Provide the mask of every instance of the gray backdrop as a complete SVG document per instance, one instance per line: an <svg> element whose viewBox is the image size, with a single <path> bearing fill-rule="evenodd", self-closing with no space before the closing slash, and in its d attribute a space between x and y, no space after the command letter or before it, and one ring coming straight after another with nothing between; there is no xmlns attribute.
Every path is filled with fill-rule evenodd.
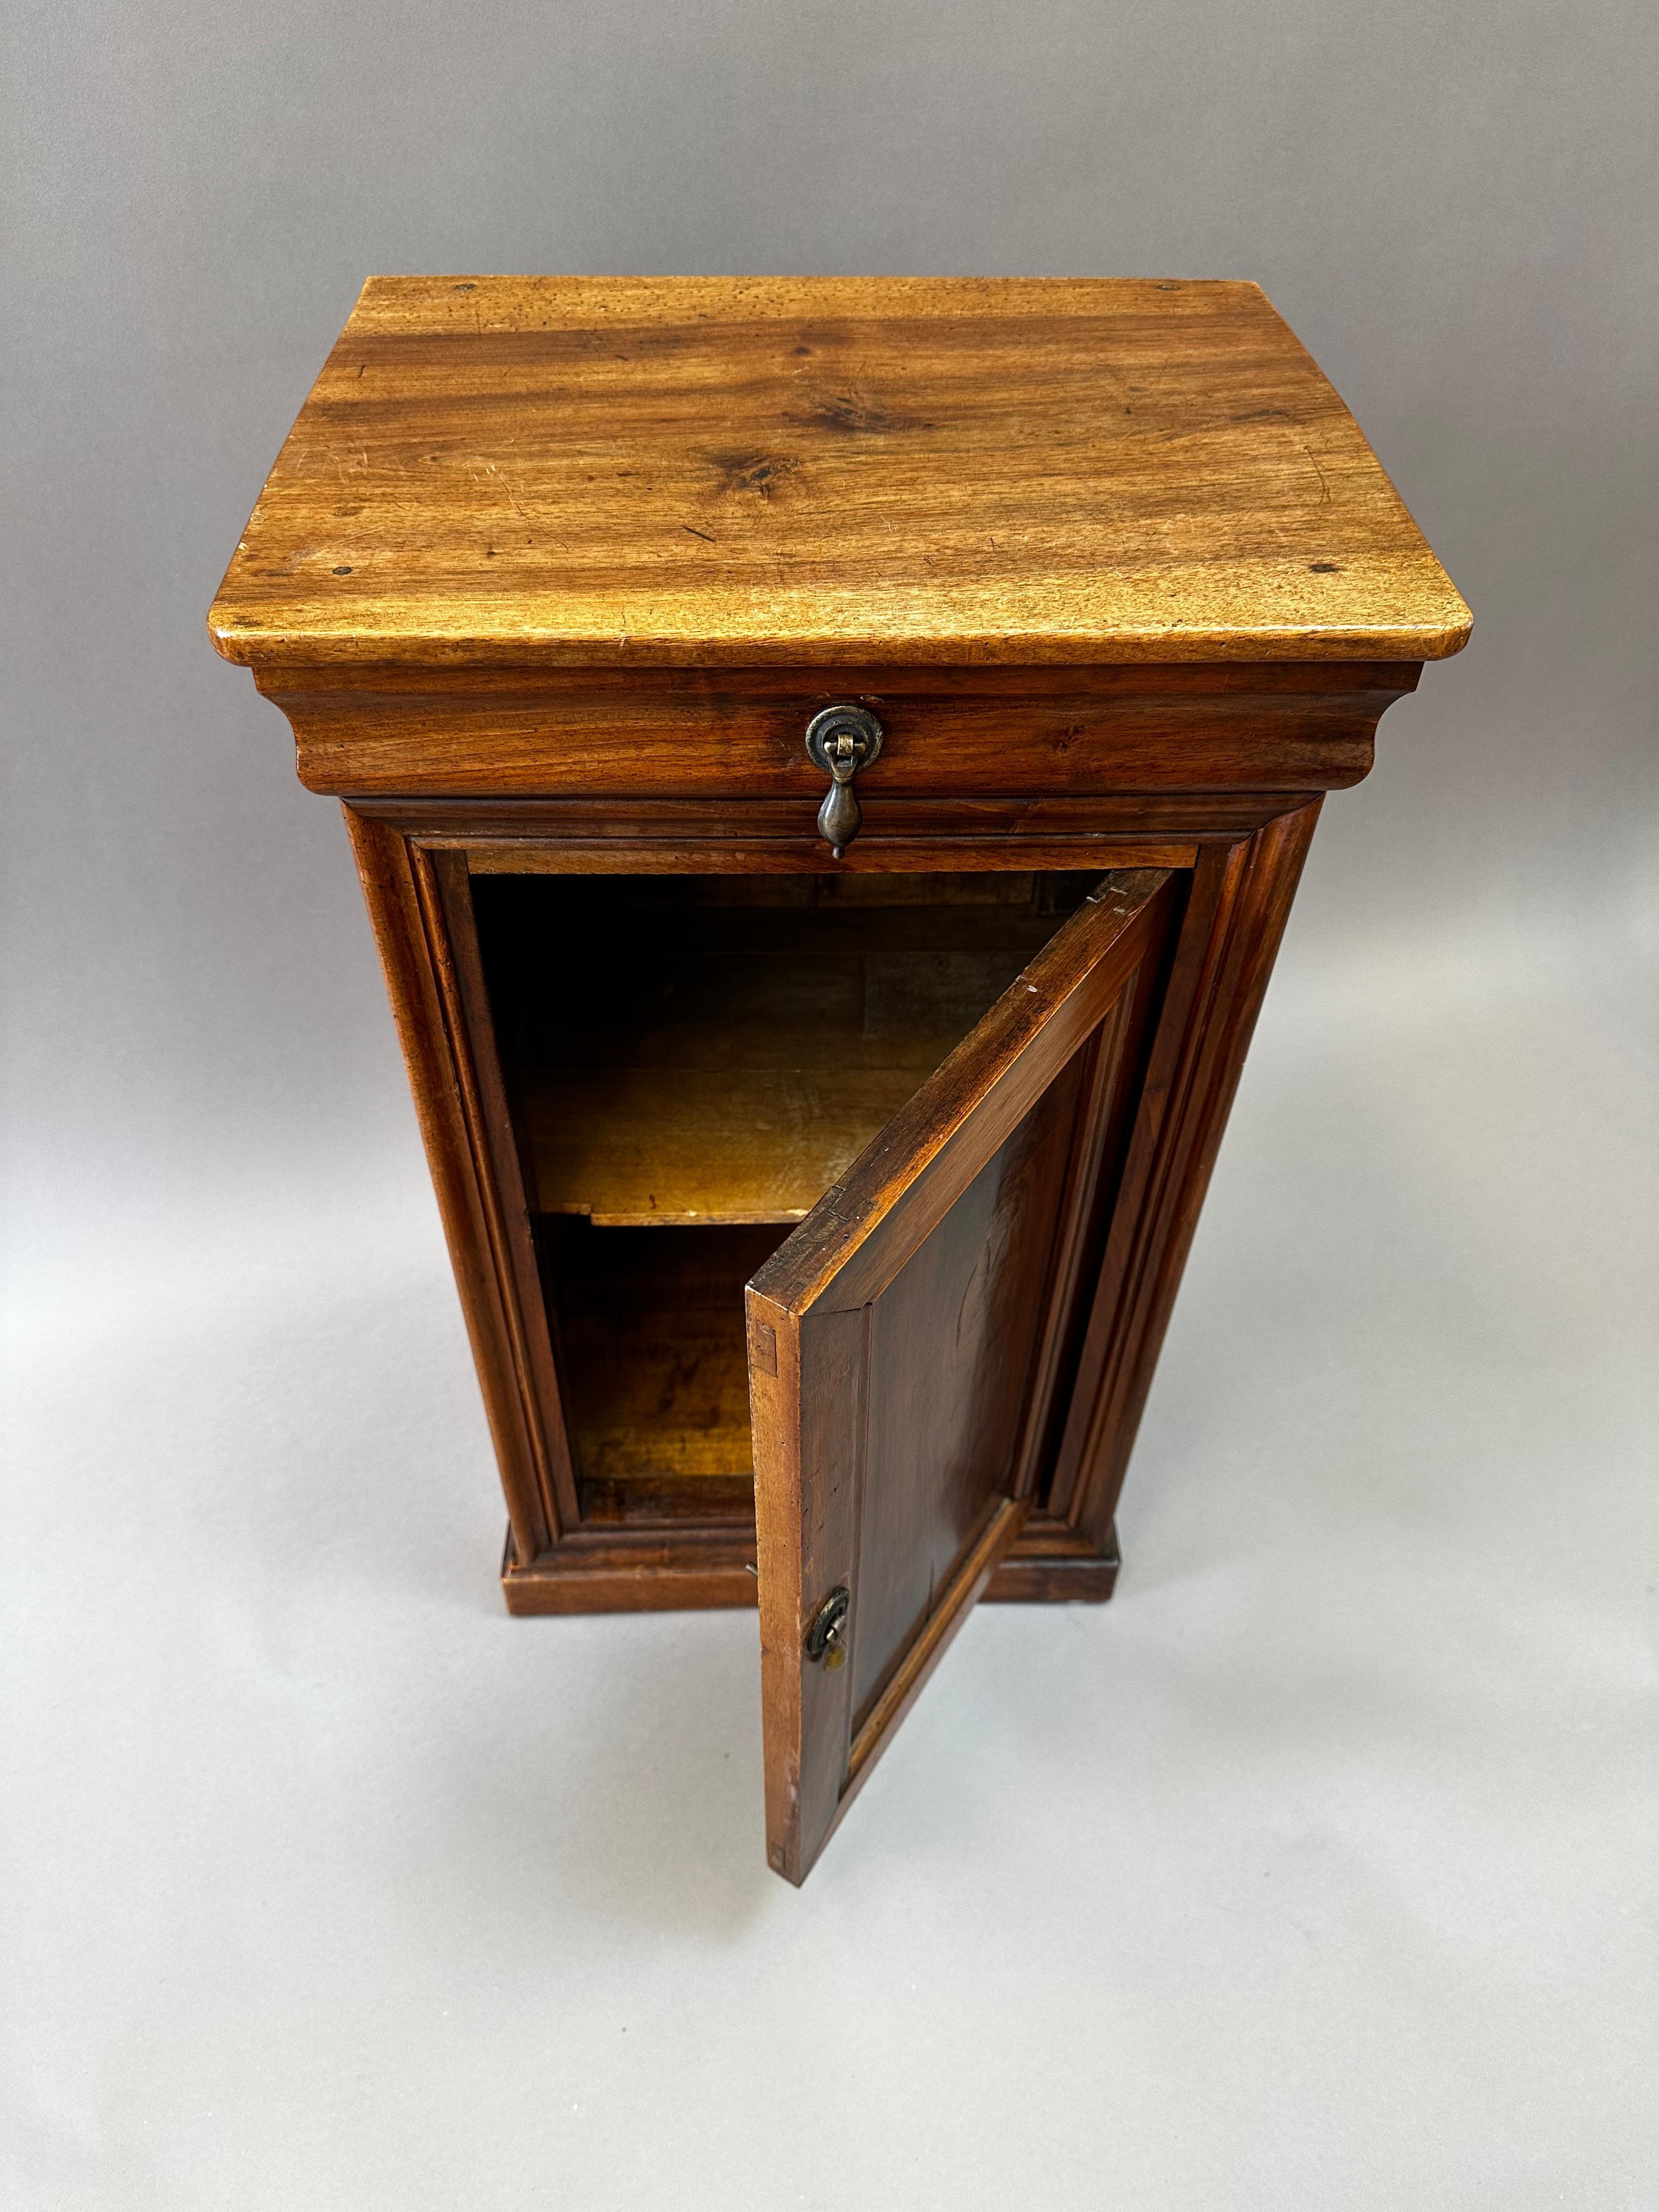
<svg viewBox="0 0 1659 2212"><path fill-rule="evenodd" d="M1659 2204L1654 2065L1652 882L1656 13L1638 0L951 5L754 0L485 6L15 0L8 14L8 967L10 1267L0 1904L0 2188L25 2207L708 2206L1645 2207ZM366 273L502 270L1134 273L1257 277L1342 390L1477 616L1474 644L1386 718L1373 780L1329 805L1224 1152L1126 1498L1121 1595L1102 1613L994 1608L975 1620L807 1889L792 1894L763 1865L753 1618L507 1623L491 1581L502 1520L410 1108L337 813L295 785L285 725L206 645L202 617L264 471Z"/></svg>

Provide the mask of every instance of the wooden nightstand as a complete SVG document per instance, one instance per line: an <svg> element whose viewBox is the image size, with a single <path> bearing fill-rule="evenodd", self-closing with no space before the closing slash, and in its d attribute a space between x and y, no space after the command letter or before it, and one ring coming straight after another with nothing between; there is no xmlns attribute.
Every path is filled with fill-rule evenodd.
<svg viewBox="0 0 1659 2212"><path fill-rule="evenodd" d="M1322 796L1366 775L1379 714L1468 636L1469 617L1335 393L1255 286L1234 282L494 278L371 280L280 454L210 613L213 640L290 719L303 782L343 802L408 1066L498 1455L510 1524L503 1583L514 1612L760 1604L769 1861L799 1881L975 1601L1107 1597L1117 1570L1113 1512L1206 1184Z"/></svg>

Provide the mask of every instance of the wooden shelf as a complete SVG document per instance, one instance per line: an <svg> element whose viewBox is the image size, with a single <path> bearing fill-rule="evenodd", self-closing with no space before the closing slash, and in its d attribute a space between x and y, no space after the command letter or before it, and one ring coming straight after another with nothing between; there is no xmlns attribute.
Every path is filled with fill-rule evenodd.
<svg viewBox="0 0 1659 2212"><path fill-rule="evenodd" d="M587 1214L597 1227L784 1223L799 1222L906 1101L936 1062L823 1076L790 1069L698 1070L671 1066L574 1071L541 1077L525 1087L526 1119L532 1146L537 1205L543 1212Z"/></svg>

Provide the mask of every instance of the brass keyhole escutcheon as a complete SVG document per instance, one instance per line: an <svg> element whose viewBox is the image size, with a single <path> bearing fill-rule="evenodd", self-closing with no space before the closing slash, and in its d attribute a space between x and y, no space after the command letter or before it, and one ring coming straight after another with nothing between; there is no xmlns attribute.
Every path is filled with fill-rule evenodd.
<svg viewBox="0 0 1659 2212"><path fill-rule="evenodd" d="M834 1671L845 1663L844 1630L850 1606L850 1593L846 1586L838 1586L822 1604L807 1629L805 1649L808 1658L824 1666L826 1671Z"/></svg>
<svg viewBox="0 0 1659 2212"><path fill-rule="evenodd" d="M861 810L852 786L854 775L878 757L883 741L882 726L868 710L853 704L827 707L812 718L805 734L805 747L811 759L831 778L830 788L820 807L817 825L839 860L861 825Z"/></svg>

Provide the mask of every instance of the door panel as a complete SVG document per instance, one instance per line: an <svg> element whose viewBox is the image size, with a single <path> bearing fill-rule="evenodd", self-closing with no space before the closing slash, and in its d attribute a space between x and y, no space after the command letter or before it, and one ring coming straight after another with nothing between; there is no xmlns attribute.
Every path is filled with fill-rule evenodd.
<svg viewBox="0 0 1659 2212"><path fill-rule="evenodd" d="M1032 1391L1053 1389L1054 1310L1069 1280L1066 1198L1091 1186L1073 1170L1079 1139L1093 1128L1101 1052L1129 1030L1120 1016L1144 963L1157 956L1175 903L1171 877L1152 870L1110 875L760 1271L748 1289L770 1863L799 1882L1020 1527L1027 1438L1043 1425ZM845 1591L846 1615L827 1650L812 1648L820 1608Z"/></svg>
<svg viewBox="0 0 1659 2212"><path fill-rule="evenodd" d="M887 1460L905 1468L905 1480L864 1486L858 1535L857 1605L847 1650L855 1733L933 1610L934 1601L1004 1492L1018 1443L1077 1101L1077 1054L865 1314L867 1421Z"/></svg>

